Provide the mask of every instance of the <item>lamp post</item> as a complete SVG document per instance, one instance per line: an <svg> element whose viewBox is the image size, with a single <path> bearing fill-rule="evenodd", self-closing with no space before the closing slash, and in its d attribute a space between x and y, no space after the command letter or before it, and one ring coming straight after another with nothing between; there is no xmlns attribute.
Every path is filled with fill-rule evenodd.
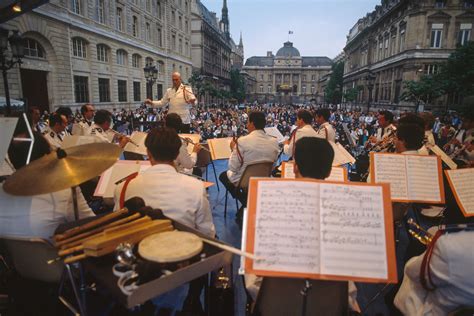
<svg viewBox="0 0 474 316"><path fill-rule="evenodd" d="M158 69L153 65L147 65L144 69L145 78L147 82L147 98L149 99L153 99L153 93L152 88L154 83L156 82L158 74Z"/></svg>
<svg viewBox="0 0 474 316"><path fill-rule="evenodd" d="M7 74L7 71L15 66L15 64L21 65L22 61L21 59L24 57L24 51L23 40L19 34L17 30L13 30L11 35L9 36L10 31L6 29L0 27L0 65L2 72L4 84L6 107L5 115L7 116L11 115L11 107L9 90ZM8 43L10 43L11 53L11 57L7 56L8 48Z"/></svg>
<svg viewBox="0 0 474 316"><path fill-rule="evenodd" d="M369 95L368 96L367 109L367 113L369 113L372 100L372 91L374 87L374 83L376 78L376 76L371 72L370 71L366 78Z"/></svg>

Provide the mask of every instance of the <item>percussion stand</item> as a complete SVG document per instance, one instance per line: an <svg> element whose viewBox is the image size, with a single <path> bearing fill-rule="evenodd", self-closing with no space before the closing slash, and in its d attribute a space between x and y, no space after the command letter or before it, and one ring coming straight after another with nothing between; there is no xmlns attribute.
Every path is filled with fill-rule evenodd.
<svg viewBox="0 0 474 316"><path fill-rule="evenodd" d="M72 186L74 187L71 187L73 203L73 207L75 219L76 221L79 220L79 212L78 208L77 193L77 186Z"/></svg>
<svg viewBox="0 0 474 316"><path fill-rule="evenodd" d="M306 316L307 304L307 298L309 290L312 288L312 284L309 279L305 279L305 284L303 288L300 292L300 293L303 297L302 307L302 311L301 315L304 316Z"/></svg>

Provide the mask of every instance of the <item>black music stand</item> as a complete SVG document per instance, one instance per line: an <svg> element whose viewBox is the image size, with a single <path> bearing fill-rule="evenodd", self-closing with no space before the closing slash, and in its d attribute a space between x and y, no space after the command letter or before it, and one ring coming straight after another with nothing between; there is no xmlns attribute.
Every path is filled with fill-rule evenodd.
<svg viewBox="0 0 474 316"><path fill-rule="evenodd" d="M348 315L348 282L344 281L334 281L310 280L290 278L264 277L262 283L256 302L253 315L263 316L294 315ZM310 284L310 288L307 287L307 280Z"/></svg>

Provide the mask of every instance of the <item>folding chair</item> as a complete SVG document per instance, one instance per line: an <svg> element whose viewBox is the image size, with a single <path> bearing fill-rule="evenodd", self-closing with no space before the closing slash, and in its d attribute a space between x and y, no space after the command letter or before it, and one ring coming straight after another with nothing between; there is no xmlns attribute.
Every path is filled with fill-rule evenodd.
<svg viewBox="0 0 474 316"><path fill-rule="evenodd" d="M205 149L199 151L197 155L196 167L201 168L205 168L206 170L206 176L205 178L207 182L208 180L208 167L210 163L212 166L216 182L218 191L220 191L219 182L216 172L215 166L210 153L208 150L209 150L209 144L205 143L206 144L201 144L202 148L204 148Z"/></svg>

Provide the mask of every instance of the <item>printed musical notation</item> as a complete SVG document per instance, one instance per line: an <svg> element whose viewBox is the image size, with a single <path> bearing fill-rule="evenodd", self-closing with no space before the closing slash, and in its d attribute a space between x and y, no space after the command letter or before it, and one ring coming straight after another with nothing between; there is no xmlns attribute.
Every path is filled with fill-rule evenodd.
<svg viewBox="0 0 474 316"><path fill-rule="evenodd" d="M342 182L346 181L346 169L342 167L335 167L333 166L330 173L329 177L324 180L331 181ZM294 171L294 162L292 161L285 161L287 162L282 162L281 171L282 169L282 178L293 179L296 177Z"/></svg>
<svg viewBox="0 0 474 316"><path fill-rule="evenodd" d="M444 203L444 195L439 157L435 156L406 155L398 154L375 153L371 153L371 165L373 168L371 175L373 183L390 183L392 201L407 202Z"/></svg>
<svg viewBox="0 0 474 316"><path fill-rule="evenodd" d="M388 261L383 188L379 186L336 184L312 180L297 181L260 179L251 180L251 186L258 182L256 190L250 190L250 199L256 199L255 210L250 205L249 212L255 211L255 229L247 233L255 235L247 240L253 240L254 252L258 260L253 262L253 269L259 271L273 271L279 273L301 273L311 275L339 276L349 279L354 277L384 279L388 278Z"/></svg>
<svg viewBox="0 0 474 316"><path fill-rule="evenodd" d="M474 168L466 168L468 169L450 170L445 171L448 178L448 181L452 190L456 200L459 206L466 217L474 216L474 187L473 183L474 175Z"/></svg>

